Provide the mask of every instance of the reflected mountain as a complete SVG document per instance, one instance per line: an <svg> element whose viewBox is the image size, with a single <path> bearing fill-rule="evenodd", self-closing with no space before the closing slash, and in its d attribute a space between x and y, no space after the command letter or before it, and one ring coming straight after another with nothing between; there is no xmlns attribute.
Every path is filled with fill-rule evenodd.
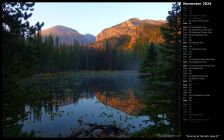
<svg viewBox="0 0 224 140"><path fill-rule="evenodd" d="M126 98L122 99L118 97L111 97L107 96L104 94L100 92L97 92L96 95L97 99L102 102L102 103L110 106L114 108L118 109L131 115L136 115L140 112L143 107L143 105L137 98L134 94L132 90L128 90L127 92L128 96Z"/></svg>
<svg viewBox="0 0 224 140"><path fill-rule="evenodd" d="M54 75L50 77L46 78L46 75L40 76L33 79L28 79L21 81L21 86L17 89L18 95L16 98L16 104L9 104L13 105L7 108L7 113L5 119L9 121L3 126L7 127L7 134L11 135L11 132L16 131L21 134L35 132L35 136L48 137L60 137L58 136L66 137L72 134L73 130L76 131L82 129L87 124L93 123L99 125L114 125L130 133L138 131L148 126L155 125L150 116L142 114L140 115L137 113L145 106L138 100L140 95L136 94L141 92L143 86L141 81L138 77L138 73L130 71L120 72L101 72L84 72ZM12 100L8 100L9 103ZM8 113L14 113L12 115ZM16 117L10 117L14 115Z"/></svg>

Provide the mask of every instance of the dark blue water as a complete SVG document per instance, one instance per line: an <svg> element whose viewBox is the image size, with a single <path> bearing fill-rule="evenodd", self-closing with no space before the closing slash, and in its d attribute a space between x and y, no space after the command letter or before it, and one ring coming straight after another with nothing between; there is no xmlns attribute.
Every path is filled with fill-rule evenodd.
<svg viewBox="0 0 224 140"><path fill-rule="evenodd" d="M62 74L58 76L56 75L47 77L43 75L38 77L35 84L45 87L51 95L50 101L45 101L38 109L28 104L26 105L25 109L28 115L27 117L18 122L23 125L22 132L30 132L34 130L36 136L47 137L57 137L61 136L63 137L70 136L72 133L77 131L89 124L95 123L100 125L114 125L130 133L138 131L151 125L155 125L155 123L150 120L150 116L138 115L138 114L144 106L139 97L138 98L138 93L142 91L143 87L143 84L139 78L137 72L129 71L123 72L82 72L66 75ZM164 123L170 124L165 119ZM160 116L165 118L167 116Z"/></svg>

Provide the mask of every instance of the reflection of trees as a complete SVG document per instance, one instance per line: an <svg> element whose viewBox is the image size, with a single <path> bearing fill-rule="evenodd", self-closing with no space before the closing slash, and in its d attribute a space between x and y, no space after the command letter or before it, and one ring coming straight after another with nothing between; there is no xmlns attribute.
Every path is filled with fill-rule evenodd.
<svg viewBox="0 0 224 140"><path fill-rule="evenodd" d="M180 112L177 112L175 108L176 108L176 99L175 99L170 95L172 94L167 92L164 94L159 93L155 94L149 92L151 91L148 90L144 92L146 94L143 99L145 106L142 111L141 113L144 114L146 114L150 116L150 120L154 122L156 124L153 126L151 126L146 129L147 130L140 132L145 136L153 137L154 136L158 136L159 134L166 135L179 135L180 128L179 127L180 117L179 119ZM165 121L169 122L167 123L163 122Z"/></svg>
<svg viewBox="0 0 224 140"><path fill-rule="evenodd" d="M127 78L131 78L130 81L136 84L132 78L136 73L128 73L125 78L121 77L123 73L110 74L105 75L101 74L96 76L93 74L92 78L88 72L82 77L70 77L61 76L50 79L45 79L41 77L31 78L26 80L21 78L15 79L11 79L3 80L3 91L4 95L3 102L3 132L4 136L19 137L21 134L22 125L18 124L27 120L41 122L42 115L48 116L53 119L59 116L57 112L61 113L58 107L73 103L77 103L79 99L84 98L91 98L95 97L95 91L116 91L130 87L130 83L125 82ZM130 96L126 96L130 99L131 104L126 100L121 97L114 99L115 104L117 99L119 100L116 105L117 107L122 106L120 103L127 103L128 107L122 109L132 113L138 112L142 106L134 96L130 92ZM117 96L121 93L117 92L113 92L112 94ZM123 81L119 80L121 79L126 79Z"/></svg>
<svg viewBox="0 0 224 140"><path fill-rule="evenodd" d="M143 107L143 105L137 98L133 93L133 91L129 90L128 89L127 93L125 93L129 95L124 99L122 99L118 97L111 97L107 96L100 92L98 92L96 93L96 97L103 103L109 105L122 111L132 115L136 115Z"/></svg>
<svg viewBox="0 0 224 140"><path fill-rule="evenodd" d="M32 87L27 87L20 81L22 80L14 77L6 79L3 79L3 90L4 96L2 102L3 100L3 136L6 137L16 137L33 136L33 133L28 134L26 133L21 133L22 125L18 123L19 120L28 118L27 117L27 114L25 110L25 106L27 103L27 101L30 101L30 97L34 97L32 96L36 94L34 94L36 89Z"/></svg>
<svg viewBox="0 0 224 140"><path fill-rule="evenodd" d="M175 94L174 93L176 87L172 86L172 83L168 82L163 79L163 77L147 77L149 78L144 78L145 88L145 89L141 96L143 101L145 105L141 113L149 115L151 121L152 121L156 124L153 126L151 126L140 132L139 131L140 136L151 137L157 137L160 135L166 135L179 136L180 134L180 110L177 110L177 105L178 99L177 99ZM168 121L170 123L165 123L164 120Z"/></svg>
<svg viewBox="0 0 224 140"><path fill-rule="evenodd" d="M55 94L48 86L43 85L32 82L27 81L23 81L20 79L11 79L3 80L4 84L3 85L3 91L4 95L3 102L3 135L6 137L19 137L29 135L25 133L21 133L22 126L19 121L31 120L41 122L41 118L43 111L47 114L51 116L53 116L55 111L58 111L58 107L71 101L74 102L78 101L78 97L73 98L73 94L68 94L70 95L63 96L63 91L59 96L59 93Z"/></svg>

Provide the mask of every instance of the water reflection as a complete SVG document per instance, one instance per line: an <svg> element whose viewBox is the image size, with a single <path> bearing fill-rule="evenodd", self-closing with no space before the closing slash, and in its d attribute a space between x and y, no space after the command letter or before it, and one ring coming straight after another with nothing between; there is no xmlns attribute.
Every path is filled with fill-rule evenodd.
<svg viewBox="0 0 224 140"><path fill-rule="evenodd" d="M136 72L112 72L101 74L83 73L73 75L54 78L46 80L38 79L35 84L41 85L48 91L49 95L48 100L42 100L38 106L32 104L32 103L25 105L25 112L29 115L18 122L23 125L22 132L30 132L31 130L35 130L36 136L47 137L56 137L60 136L65 137L71 135L72 132L78 131L87 125L91 123L102 125L113 125L129 132L135 132L150 125L154 125L154 122L150 121L150 117L146 115L137 116L137 115L144 105L137 99L136 93L142 89L142 85L141 80L138 79Z"/></svg>
<svg viewBox="0 0 224 140"><path fill-rule="evenodd" d="M181 115L180 106L180 99L175 95L178 94L174 91L179 87L174 86L165 80L156 78L149 77L147 78L143 78L144 83L145 87L144 92L140 95L139 96L143 97L142 100L145 106L142 110L140 114L148 115L150 116L150 120L154 122L156 124L145 129L135 134L138 137L180 137L180 131L181 133L180 124L181 120L180 113Z"/></svg>
<svg viewBox="0 0 224 140"><path fill-rule="evenodd" d="M17 131L28 132L35 131L35 136L48 137L66 137L77 131L81 130L89 124L95 123L101 125L111 125L116 126L130 133L136 132L145 128L158 128L160 133L164 131L159 127L169 127L169 130L174 129L171 124L173 121L173 114L166 108L170 109L169 103L165 103L157 102L158 99L154 100L154 96L150 97L151 94L143 91L144 84L138 77L138 73L130 71L126 72L88 72L72 73L67 75L63 74L59 74L48 78L41 76L23 81L23 85L27 85L26 86L15 91L19 92L16 97L15 103L10 104L10 100L7 100L12 107L8 107L5 113L13 113L14 117L20 115L19 119L13 121L20 127ZM161 99L164 98L169 102L168 98L161 96ZM140 96L144 98L144 100L140 100ZM5 118L9 118L10 114Z"/></svg>
<svg viewBox="0 0 224 140"><path fill-rule="evenodd" d="M34 129L38 134L39 136L48 137L57 137L59 134L64 137L69 136L74 131L78 131L84 127L88 124L95 123L101 125L113 125L118 127L124 129L129 132L134 132L139 130L150 125L154 125L154 122L151 122L149 116L134 116L127 113L120 109L122 107L115 106L119 109L116 109L108 104L103 104L98 97L92 98L81 98L74 104L68 104L63 106L59 105L57 111L54 107L52 114L48 114L48 111L44 109L44 107L41 108L41 120L38 120L35 116L34 110L30 112L30 113L29 119L20 122L25 125L23 126L22 131L26 132ZM27 107L27 110L31 111L30 110L30 107ZM106 95L102 95L102 96L106 97ZM135 95L131 95L132 98ZM116 105L120 105L119 103Z"/></svg>
<svg viewBox="0 0 224 140"><path fill-rule="evenodd" d="M139 113L143 107L143 103L140 102L135 95L134 96L133 90L128 90L127 93L128 96L127 97L122 99L121 97L121 99L118 97L108 97L104 94L100 92L98 92L96 93L96 97L103 103L107 105L109 105L114 108L116 108L131 115L135 115Z"/></svg>

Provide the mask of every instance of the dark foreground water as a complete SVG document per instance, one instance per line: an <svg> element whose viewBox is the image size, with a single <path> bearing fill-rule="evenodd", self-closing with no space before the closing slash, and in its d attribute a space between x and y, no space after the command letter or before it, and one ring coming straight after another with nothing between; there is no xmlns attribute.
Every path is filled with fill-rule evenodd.
<svg viewBox="0 0 224 140"><path fill-rule="evenodd" d="M46 137L67 137L90 124L107 125L112 125L120 128L128 133L136 132L149 126L156 126L155 122L151 119L149 114L144 115L140 112L145 107L141 97L144 88L144 84L138 77L138 73L134 71L127 71L113 72L105 71L103 72L84 72L61 74L49 74L39 75L32 79L25 80L23 84L33 86L32 94L24 101L24 108L22 109L24 116L20 118L17 122L21 126L21 132L28 132L35 131L35 136ZM156 114L157 118L161 118L162 123L166 125L170 124L165 112L164 113Z"/></svg>

